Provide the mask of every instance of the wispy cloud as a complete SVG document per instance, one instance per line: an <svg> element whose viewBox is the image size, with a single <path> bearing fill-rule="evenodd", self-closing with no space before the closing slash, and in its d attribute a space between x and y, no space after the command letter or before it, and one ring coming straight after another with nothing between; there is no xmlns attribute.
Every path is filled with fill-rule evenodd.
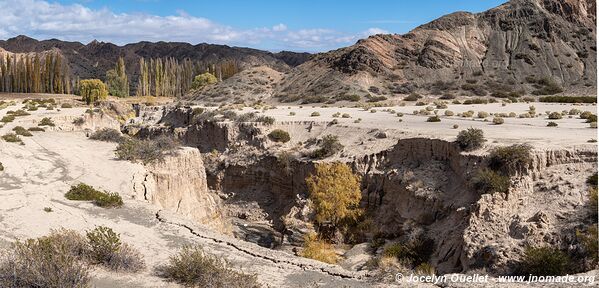
<svg viewBox="0 0 599 288"><path fill-rule="evenodd" d="M65 5L41 0L0 0L0 10L3 14L0 18L0 38L6 38L22 34L42 39L55 38L72 41L88 42L94 39L114 42L120 44L145 40L150 41L181 41L193 43L203 42L255 47L312 51L320 51L353 44L358 38L377 33L387 33L387 31L377 28L372 28L362 33L355 35L322 28L292 30L283 23L273 23L272 27L260 27L249 29L239 29L201 17L192 16L181 10L176 15L162 16L138 13L116 13L106 8L100 9L92 9L80 4Z"/></svg>

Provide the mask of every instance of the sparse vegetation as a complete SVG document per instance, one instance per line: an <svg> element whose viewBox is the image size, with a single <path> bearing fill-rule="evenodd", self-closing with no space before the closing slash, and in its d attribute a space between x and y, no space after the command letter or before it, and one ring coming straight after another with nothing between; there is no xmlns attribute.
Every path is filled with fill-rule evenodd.
<svg viewBox="0 0 599 288"><path fill-rule="evenodd" d="M90 139L95 140L107 142L114 142L118 143L122 142L125 138L121 133L121 132L115 129L111 128L103 128L101 129L96 131L89 136Z"/></svg>
<svg viewBox="0 0 599 288"><path fill-rule="evenodd" d="M556 120L558 119L562 119L562 114L558 112L552 112L548 114L548 119Z"/></svg>
<svg viewBox="0 0 599 288"><path fill-rule="evenodd" d="M337 263L339 257L336 254L331 244L327 243L325 240L319 239L315 233L311 233L306 236L304 240L304 246L300 256L312 259L331 264Z"/></svg>
<svg viewBox="0 0 599 288"><path fill-rule="evenodd" d="M441 120L439 116L435 115L427 118L427 122L441 122Z"/></svg>
<svg viewBox="0 0 599 288"><path fill-rule="evenodd" d="M498 125L504 124L504 119L501 117L494 117L493 120L493 124Z"/></svg>
<svg viewBox="0 0 599 288"><path fill-rule="evenodd" d="M480 148L486 140L484 137L484 133L481 129L471 128L467 128L469 129L460 131L457 137L456 141L462 150L466 151L470 151L475 150Z"/></svg>
<svg viewBox="0 0 599 288"><path fill-rule="evenodd" d="M21 126L17 126L12 129L17 135L28 137L33 136L33 134L29 131L23 127Z"/></svg>
<svg viewBox="0 0 599 288"><path fill-rule="evenodd" d="M274 130L268 134L268 136L272 141L276 142L280 142L285 143L291 140L290 136L288 132L281 129L276 129Z"/></svg>
<svg viewBox="0 0 599 288"><path fill-rule="evenodd" d="M520 171L532 163L532 157L531 153L532 147L527 144L516 144L510 146L493 148L489 155L489 167L496 171L505 171L509 173Z"/></svg>
<svg viewBox="0 0 599 288"><path fill-rule="evenodd" d="M86 236L88 244L87 253L91 261L95 264L100 264L112 270L117 271L136 272L142 270L145 266L144 262L139 252L131 247L127 244L121 242L119 233L114 232L111 228L104 226L99 226L90 231L87 231Z"/></svg>
<svg viewBox="0 0 599 288"><path fill-rule="evenodd" d="M321 146L310 154L311 158L322 159L333 155L343 149L343 145L338 141L338 136L334 135L327 135L322 138L320 145Z"/></svg>
<svg viewBox="0 0 599 288"><path fill-rule="evenodd" d="M51 126L51 127L55 126L55 123L50 119L52 118L45 117L43 118L42 118L38 124L38 126Z"/></svg>
<svg viewBox="0 0 599 288"><path fill-rule="evenodd" d="M428 262L429 259L432 254L434 245L434 241L424 236L420 236L405 243L394 243L384 248L383 255L387 257L392 257L397 259L403 263L407 263L410 267L408 268L413 268L418 265Z"/></svg>
<svg viewBox="0 0 599 288"><path fill-rule="evenodd" d="M556 123L552 121L551 120L548 124L547 122L547 127L557 127L557 123Z"/></svg>
<svg viewBox="0 0 599 288"><path fill-rule="evenodd" d="M84 183L81 183L75 186L71 186L70 190L65 194L65 197L70 200L81 201L93 201L94 204L98 206L107 208L114 207L121 207L123 203L121 196L117 193L112 193L100 191Z"/></svg>
<svg viewBox="0 0 599 288"><path fill-rule="evenodd" d="M170 257L168 264L161 266L157 269L160 276L187 286L194 287L221 287L244 288L255 288L260 287L255 276L237 272L228 268L226 262L218 258L206 254L200 246L184 246L178 254Z"/></svg>
<svg viewBox="0 0 599 288"><path fill-rule="evenodd" d="M174 153L179 146L179 143L172 138L162 135L161 136L151 139L142 140L133 138L129 138L119 143L115 151L117 158L121 160L140 161L146 164L154 161L158 161L162 160L164 156Z"/></svg>
<svg viewBox="0 0 599 288"><path fill-rule="evenodd" d="M492 170L488 169L480 169L477 173L473 178L472 182L477 191L482 194L498 192L501 193L507 193L510 186L510 182L509 177L500 174Z"/></svg>
<svg viewBox="0 0 599 288"><path fill-rule="evenodd" d="M8 133L4 135L3 134L2 138L4 141L12 143L23 143L19 136L17 134L13 133Z"/></svg>
<svg viewBox="0 0 599 288"><path fill-rule="evenodd" d="M539 102L560 103L597 103L597 97L591 96L544 96L546 97L541 97L539 98Z"/></svg>
<svg viewBox="0 0 599 288"><path fill-rule="evenodd" d="M523 258L520 264L520 275L547 276L559 276L567 274L570 270L571 265L571 261L567 254L555 248L549 247L544 247L534 248L530 247L525 250Z"/></svg>

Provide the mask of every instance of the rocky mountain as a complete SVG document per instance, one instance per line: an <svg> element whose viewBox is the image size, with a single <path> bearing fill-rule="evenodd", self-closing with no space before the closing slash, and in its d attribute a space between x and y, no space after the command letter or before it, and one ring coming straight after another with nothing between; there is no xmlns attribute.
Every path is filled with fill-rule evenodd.
<svg viewBox="0 0 599 288"><path fill-rule="evenodd" d="M266 66L279 71L285 71L304 62L311 56L307 53L298 53L286 51L275 53L255 49L202 43L195 45L177 42L141 42L120 46L110 43L93 41L86 45L78 42L71 42L54 39L40 41L23 35L5 40L0 40L0 48L15 53L41 52L58 49L68 61L73 75L82 78L97 78L104 79L106 71L113 68L119 56L124 57L128 73L132 83L136 83L139 72L139 58L161 58L172 57L179 60L187 58L197 62L201 62L209 64L224 61L234 61L242 69L257 66Z"/></svg>
<svg viewBox="0 0 599 288"><path fill-rule="evenodd" d="M492 95L502 97L530 94L542 95L559 93L596 95L596 0L513 0L482 13L455 12L423 25L404 35L375 35L359 41L353 46L315 55L312 59L294 69L281 81L274 95L284 102L301 100L305 102L320 102L343 99L354 94L363 97L368 94L390 96L415 92L434 95Z"/></svg>

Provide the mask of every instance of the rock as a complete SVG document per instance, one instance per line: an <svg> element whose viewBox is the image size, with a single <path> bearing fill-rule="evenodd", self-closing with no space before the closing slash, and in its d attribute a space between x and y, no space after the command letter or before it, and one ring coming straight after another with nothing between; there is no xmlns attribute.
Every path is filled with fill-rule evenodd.
<svg viewBox="0 0 599 288"><path fill-rule="evenodd" d="M362 243L353 246L350 250L346 251L343 256L345 258L338 264L342 267L351 271L358 271L362 270L368 261L373 258L370 252L371 248L369 243Z"/></svg>

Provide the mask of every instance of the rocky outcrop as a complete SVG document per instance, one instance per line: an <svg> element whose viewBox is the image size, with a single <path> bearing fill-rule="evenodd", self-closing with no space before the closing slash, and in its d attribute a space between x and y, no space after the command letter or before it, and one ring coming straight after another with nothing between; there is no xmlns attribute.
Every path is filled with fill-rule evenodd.
<svg viewBox="0 0 599 288"><path fill-rule="evenodd" d="M222 203L217 194L212 192L208 189L205 170L201 155L196 148L181 148L176 154L165 156L164 160L151 163L146 166L146 172L142 174L135 174L133 181L135 198L142 199L163 208L203 224L222 230L224 222L222 215Z"/></svg>

